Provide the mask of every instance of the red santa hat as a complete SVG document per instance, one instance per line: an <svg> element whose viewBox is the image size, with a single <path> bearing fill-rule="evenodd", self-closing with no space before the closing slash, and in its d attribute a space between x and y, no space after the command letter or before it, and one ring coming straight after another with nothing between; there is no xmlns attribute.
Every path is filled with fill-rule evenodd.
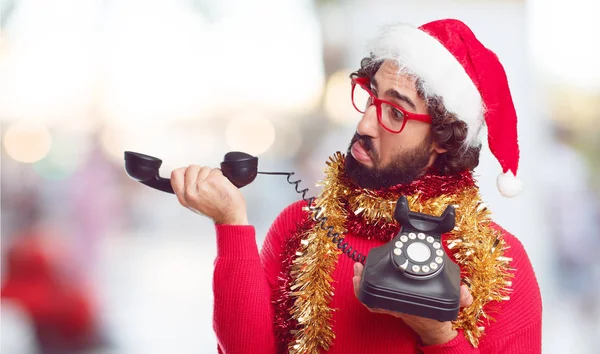
<svg viewBox="0 0 600 354"><path fill-rule="evenodd" d="M426 97L442 97L445 108L466 123L468 131L465 143L470 146L477 146L481 144L478 136L483 126L487 126L489 147L504 171L498 176L497 185L501 194L507 197L517 196L522 191L522 182L516 178L519 159L519 150L517 134L517 117L504 69L495 53L485 47L475 36L468 26L459 20L446 19L428 23L417 28L406 24L398 24L386 27L371 44L369 49L377 60L394 60L402 72L406 72L416 76L422 80Z"/></svg>

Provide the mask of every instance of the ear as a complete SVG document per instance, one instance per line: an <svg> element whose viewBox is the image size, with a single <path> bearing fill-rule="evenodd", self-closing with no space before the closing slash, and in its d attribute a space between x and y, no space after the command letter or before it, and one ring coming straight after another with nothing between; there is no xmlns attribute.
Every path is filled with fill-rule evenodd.
<svg viewBox="0 0 600 354"><path fill-rule="evenodd" d="M432 152L434 152L438 154L441 154L447 152L447 149L445 149L439 146L440 145L436 142L433 142L432 147Z"/></svg>

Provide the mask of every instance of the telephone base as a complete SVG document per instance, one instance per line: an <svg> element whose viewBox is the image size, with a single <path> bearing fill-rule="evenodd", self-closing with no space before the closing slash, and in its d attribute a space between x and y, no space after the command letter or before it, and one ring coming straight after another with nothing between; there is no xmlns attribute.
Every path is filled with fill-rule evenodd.
<svg viewBox="0 0 600 354"><path fill-rule="evenodd" d="M389 243L379 247L374 248L369 252L363 274L358 295L358 299L369 308L382 309L443 321L448 321L457 319L460 306L460 268L445 255L443 265L435 274L421 277L408 274L396 266L392 258L395 240Z"/></svg>
<svg viewBox="0 0 600 354"><path fill-rule="evenodd" d="M457 318L459 310L459 302L441 302L436 299L417 298L414 295L396 290L391 292L390 289L382 289L372 286L362 284L358 296L361 302L368 307L374 309L381 309L442 321L451 321Z"/></svg>

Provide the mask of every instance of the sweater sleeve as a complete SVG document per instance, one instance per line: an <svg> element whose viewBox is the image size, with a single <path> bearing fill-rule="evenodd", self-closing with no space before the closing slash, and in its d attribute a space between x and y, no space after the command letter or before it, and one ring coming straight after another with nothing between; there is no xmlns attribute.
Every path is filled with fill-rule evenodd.
<svg viewBox="0 0 600 354"><path fill-rule="evenodd" d="M302 204L298 202L288 207L280 214L271 227L265 239L261 253L259 254L253 226L216 225L217 251L213 280L214 305L213 325L217 338L219 353L229 354L246 353L261 353L268 354L276 352L276 341L273 329L274 311L271 300L271 288L276 285L281 266L279 259L283 244L302 217Z"/></svg>
<svg viewBox="0 0 600 354"><path fill-rule="evenodd" d="M464 332L460 329L458 336L448 343L433 346L419 347L424 354L480 354L504 353L508 354L529 353L534 354L541 353L541 327L542 306L540 290L533 268L525 250L519 240L498 226L493 226L501 230L508 247L505 256L512 258L511 266L513 270L512 289L509 300L490 304L486 308L487 313L495 319L489 322L481 339L478 348L473 348L464 336Z"/></svg>

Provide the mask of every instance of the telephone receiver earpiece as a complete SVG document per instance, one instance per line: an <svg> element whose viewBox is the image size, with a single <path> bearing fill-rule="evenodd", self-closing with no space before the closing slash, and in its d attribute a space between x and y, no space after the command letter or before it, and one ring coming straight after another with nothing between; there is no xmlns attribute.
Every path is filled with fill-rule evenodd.
<svg viewBox="0 0 600 354"><path fill-rule="evenodd" d="M125 151L124 155L126 172L131 178L145 185L161 191L174 194L170 179L166 178L160 177L159 170L163 160L147 155L130 151ZM224 160L221 164L221 170L224 176L228 178L236 187L241 188L253 182L257 175L258 167L258 158L243 152L235 152L226 153Z"/></svg>

